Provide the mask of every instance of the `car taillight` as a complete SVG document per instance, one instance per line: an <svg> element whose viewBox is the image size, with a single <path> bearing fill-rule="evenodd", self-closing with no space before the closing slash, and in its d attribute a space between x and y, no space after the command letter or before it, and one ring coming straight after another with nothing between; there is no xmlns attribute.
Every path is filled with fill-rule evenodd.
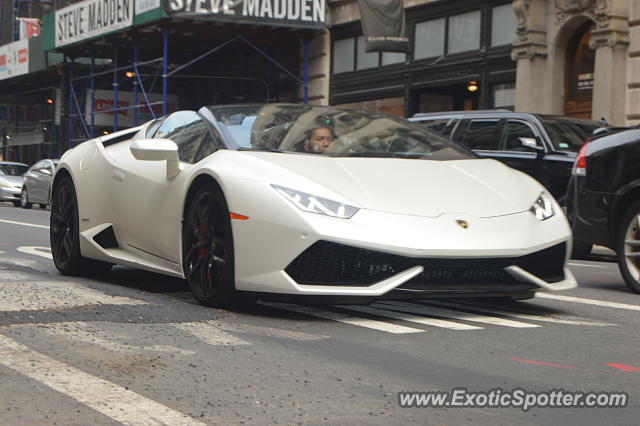
<svg viewBox="0 0 640 426"><path fill-rule="evenodd" d="M586 170L587 165L586 156L587 145L591 139L587 139L581 148L578 154L573 167L572 174L578 176L586 176L587 168Z"/></svg>

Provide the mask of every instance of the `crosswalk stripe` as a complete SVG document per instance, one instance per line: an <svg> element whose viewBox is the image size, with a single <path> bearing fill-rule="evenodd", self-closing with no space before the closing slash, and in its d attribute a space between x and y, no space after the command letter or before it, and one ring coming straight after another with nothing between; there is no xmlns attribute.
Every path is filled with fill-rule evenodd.
<svg viewBox="0 0 640 426"><path fill-rule="evenodd" d="M208 344L213 346L222 345L228 346L249 345L250 343L236 337L224 331L212 323L208 322L203 323L193 322L186 322L184 323L172 323L170 325L186 332L191 335Z"/></svg>
<svg viewBox="0 0 640 426"><path fill-rule="evenodd" d="M438 327L456 330L472 330L483 329L481 327L433 318L427 318L406 313L402 313L368 306L358 306L348 305L344 306L340 305L338 308L351 310L400 320Z"/></svg>
<svg viewBox="0 0 640 426"><path fill-rule="evenodd" d="M583 267L598 268L606 268L606 266L598 265L593 265L584 263L572 262L568 262L568 265L575 266Z"/></svg>
<svg viewBox="0 0 640 426"><path fill-rule="evenodd" d="M256 336L266 336L276 338L300 341L312 341L326 339L330 337L326 335L305 333L299 331L295 331L262 326L258 326L244 323L228 323L224 322L216 325L226 331L230 331L255 335Z"/></svg>
<svg viewBox="0 0 640 426"><path fill-rule="evenodd" d="M26 226L40 228L45 229L49 229L49 226L34 224L22 222L14 221L10 220L0 219L0 222L4 223L8 223L10 224Z"/></svg>
<svg viewBox="0 0 640 426"><path fill-rule="evenodd" d="M451 307L476 311L493 314L500 315L529 320L552 323L572 325L601 326L612 326L616 324L573 320L569 320L530 314L515 312L483 306L473 305L468 305L450 302L434 302L430 301L429 303Z"/></svg>
<svg viewBox="0 0 640 426"><path fill-rule="evenodd" d="M517 328L533 328L540 327L539 325L510 320L501 318L474 314L442 308L430 306L414 304L403 302L380 302L384 308L391 309L398 311L422 315L433 315L441 317L450 318L474 322Z"/></svg>
<svg viewBox="0 0 640 426"><path fill-rule="evenodd" d="M72 308L95 305L147 305L147 302L122 296L112 296L98 290L92 289L76 283L59 281L24 281L1 282L0 287L2 294L0 301L0 311L12 312L49 309Z"/></svg>
<svg viewBox="0 0 640 426"><path fill-rule="evenodd" d="M554 300L577 303L606 307L629 310L640 311L640 305L634 305L615 302L611 302L592 299L581 298L569 296L555 295L557 294L541 293L540 292L536 294L536 298L550 299Z"/></svg>
<svg viewBox="0 0 640 426"><path fill-rule="evenodd" d="M0 364L5 366L81 402L93 409L123 424L144 426L161 424L180 425L205 425L195 419L123 387L75 368L31 349L8 337L0 334Z"/></svg>
<svg viewBox="0 0 640 426"><path fill-rule="evenodd" d="M416 333L424 332L424 330L373 320L364 318L356 317L332 311L319 309L311 307L290 304L271 302L259 302L263 305L304 314L326 319L337 321L343 323L397 334Z"/></svg>

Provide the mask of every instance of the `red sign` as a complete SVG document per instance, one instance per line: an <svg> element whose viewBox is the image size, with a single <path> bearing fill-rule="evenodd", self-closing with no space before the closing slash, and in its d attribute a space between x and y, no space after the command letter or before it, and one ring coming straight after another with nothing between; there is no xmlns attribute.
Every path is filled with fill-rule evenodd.
<svg viewBox="0 0 640 426"><path fill-rule="evenodd" d="M18 50L18 63L26 63L28 60L28 49L22 49Z"/></svg>
<svg viewBox="0 0 640 426"><path fill-rule="evenodd" d="M99 112L110 111L106 114L113 115L114 104L114 101L109 99L94 99L94 112L98 113ZM130 102L124 101L118 101L118 108L126 108L130 106ZM127 116L128 110L121 110L117 112L123 116Z"/></svg>

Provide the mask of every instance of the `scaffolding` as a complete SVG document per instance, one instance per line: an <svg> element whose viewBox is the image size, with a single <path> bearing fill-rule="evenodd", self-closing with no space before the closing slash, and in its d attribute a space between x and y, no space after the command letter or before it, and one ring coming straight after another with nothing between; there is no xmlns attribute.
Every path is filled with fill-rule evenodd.
<svg viewBox="0 0 640 426"><path fill-rule="evenodd" d="M261 49L241 34L236 35L181 65L169 70L169 31L166 27L162 32L162 56L144 61L139 61L139 47L135 38L131 40L133 62L128 65L120 65L118 61L118 51L114 48L111 69L96 72L95 63L96 59L92 51L89 75L76 75L76 64L73 58L69 59L68 116L68 148L88 138L96 138L96 129L95 118L97 114L113 114L112 130L117 131L121 127L118 116L120 112L133 110L133 127L139 124L139 109L147 109L153 118L158 118L153 106L161 106L162 116L168 114L168 82L170 78L209 79L231 79L256 81L265 86L265 103L270 101L270 87L268 82L259 78L209 75L205 76L177 74L234 43L242 43L297 83L303 88L303 101L306 105L309 100L308 92L309 80L309 41L303 38L303 79L300 78L277 61L267 52ZM112 73L113 108L95 111L96 78L108 75ZM129 72L133 81L133 101L131 106L119 106L119 92L122 81L120 77L122 72ZM148 87L145 83L145 79L152 79L152 86L159 77L162 83L161 101L151 102ZM84 137L74 138L78 120ZM140 73L142 68L155 67L155 72L148 74Z"/></svg>

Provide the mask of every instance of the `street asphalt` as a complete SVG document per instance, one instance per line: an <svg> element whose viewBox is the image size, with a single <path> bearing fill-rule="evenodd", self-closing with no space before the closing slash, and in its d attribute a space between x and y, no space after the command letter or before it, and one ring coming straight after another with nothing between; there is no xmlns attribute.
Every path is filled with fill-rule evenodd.
<svg viewBox="0 0 640 426"><path fill-rule="evenodd" d="M569 263L580 284L576 290L548 294L521 302L486 299L428 300L360 306L332 306L266 303L234 311L202 307L193 300L185 281L118 266L102 278L61 276L50 259L47 209L26 210L0 203L0 421L1 425L222 424L329 424L536 425L540 424L601 425L637 425L640 414L640 296L627 289L610 252L600 249L588 260ZM456 388L481 391L522 389L527 392L625 392L630 398L623 408L537 407L525 410L515 407L399 407L399 391L450 391Z"/></svg>

